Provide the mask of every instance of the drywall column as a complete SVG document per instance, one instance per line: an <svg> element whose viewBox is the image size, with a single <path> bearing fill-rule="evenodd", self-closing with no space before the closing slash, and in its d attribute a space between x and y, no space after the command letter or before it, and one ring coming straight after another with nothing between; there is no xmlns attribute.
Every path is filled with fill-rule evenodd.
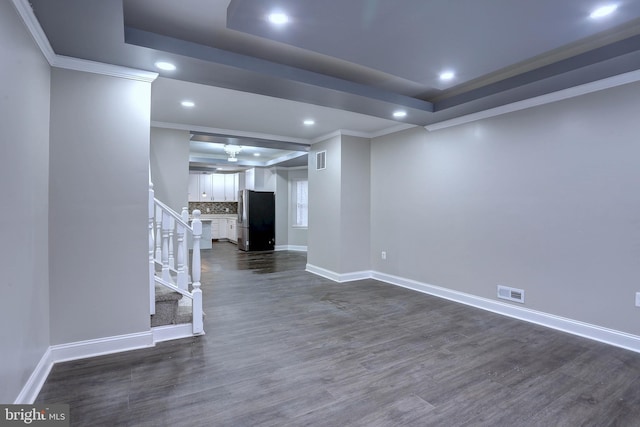
<svg viewBox="0 0 640 427"><path fill-rule="evenodd" d="M150 323L148 308L147 215L150 139L150 82L55 68L52 70L50 152L50 220L51 344L60 344L149 331Z"/></svg>
<svg viewBox="0 0 640 427"><path fill-rule="evenodd" d="M342 152L341 159L341 186L340 190L341 204L340 216L341 224L340 248L341 258L341 273L352 273L370 270L370 140L351 136L342 136L341 148Z"/></svg>
<svg viewBox="0 0 640 427"><path fill-rule="evenodd" d="M182 207L188 206L189 152L190 135L188 131L159 128L151 128L151 175L156 197L180 214Z"/></svg>
<svg viewBox="0 0 640 427"><path fill-rule="evenodd" d="M10 1L2 1L0 5L0 53L6 66L0 67L0 139L3 148L0 157L0 197L2 204L0 211L0 233L2 240L0 247L1 294L0 301L0 403L27 403L23 400L17 401L21 391L49 346L49 304L48 215L50 68Z"/></svg>
<svg viewBox="0 0 640 427"><path fill-rule="evenodd" d="M335 136L312 146L309 165L309 218L308 241L308 268L312 271L323 273L337 280L344 280L346 274L355 273L369 269L370 246L369 241L370 226L369 201L369 169L370 155L369 140L361 138L341 136ZM326 150L326 169L316 170L316 153Z"/></svg>

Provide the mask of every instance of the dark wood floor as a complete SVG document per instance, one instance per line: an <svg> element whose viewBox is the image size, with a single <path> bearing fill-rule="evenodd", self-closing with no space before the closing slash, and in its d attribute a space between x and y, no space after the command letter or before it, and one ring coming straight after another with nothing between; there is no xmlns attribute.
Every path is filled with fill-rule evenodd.
<svg viewBox="0 0 640 427"><path fill-rule="evenodd" d="M230 243L217 243L211 251L203 251L205 270L203 274L206 336L158 344L153 348L55 365L37 401L70 404L72 426L554 426L640 426L640 354L630 352L371 280L338 284L305 272L304 252L243 253Z"/></svg>

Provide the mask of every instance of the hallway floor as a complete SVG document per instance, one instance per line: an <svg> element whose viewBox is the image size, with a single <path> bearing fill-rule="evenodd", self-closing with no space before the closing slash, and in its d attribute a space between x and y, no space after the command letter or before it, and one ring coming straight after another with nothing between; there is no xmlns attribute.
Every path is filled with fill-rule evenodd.
<svg viewBox="0 0 640 427"><path fill-rule="evenodd" d="M157 344L154 348L56 364L38 398L38 402L70 404L72 425L83 426L568 426L638 426L640 421L640 354L627 351L372 280L338 284L304 271L307 254L298 252L243 253L233 244L221 242L203 253L203 288L206 336Z"/></svg>

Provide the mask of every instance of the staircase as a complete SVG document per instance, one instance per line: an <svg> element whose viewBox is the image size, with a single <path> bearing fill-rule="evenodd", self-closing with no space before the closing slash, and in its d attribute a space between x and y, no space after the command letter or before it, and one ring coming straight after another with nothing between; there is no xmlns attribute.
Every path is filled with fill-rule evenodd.
<svg viewBox="0 0 640 427"><path fill-rule="evenodd" d="M190 323L192 327L190 331L192 335L204 335L201 282L200 241L202 233L202 224L200 218L200 211L194 209L192 225L189 225L189 215L186 207L179 214L154 197L153 183L149 183L149 305L152 328L165 328L171 325L182 325ZM191 267L191 276L189 273L187 239L192 238L193 245Z"/></svg>

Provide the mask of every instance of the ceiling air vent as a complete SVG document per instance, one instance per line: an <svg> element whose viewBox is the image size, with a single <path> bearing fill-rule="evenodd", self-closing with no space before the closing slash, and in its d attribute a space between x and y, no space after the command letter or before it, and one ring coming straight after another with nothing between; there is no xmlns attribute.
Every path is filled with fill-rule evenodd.
<svg viewBox="0 0 640 427"><path fill-rule="evenodd" d="M316 152L316 170L321 170L326 169L326 151Z"/></svg>
<svg viewBox="0 0 640 427"><path fill-rule="evenodd" d="M498 285L497 288L497 294L498 298L516 302L520 303L524 303L524 290Z"/></svg>

